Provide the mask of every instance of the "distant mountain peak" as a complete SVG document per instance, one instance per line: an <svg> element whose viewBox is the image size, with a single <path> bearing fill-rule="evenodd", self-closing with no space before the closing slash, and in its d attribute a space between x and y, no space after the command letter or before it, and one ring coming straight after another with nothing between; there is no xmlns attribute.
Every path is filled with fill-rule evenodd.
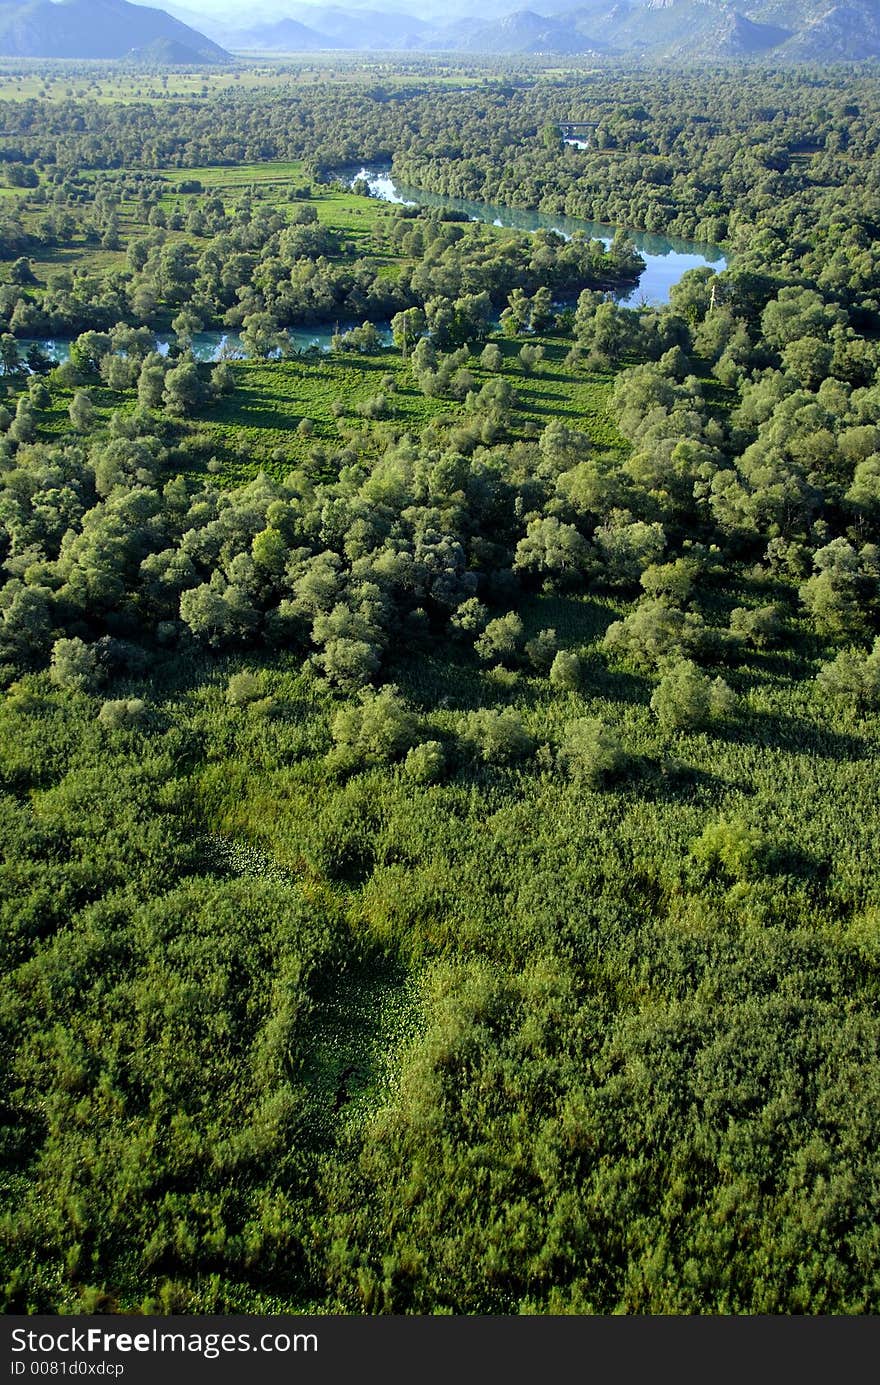
<svg viewBox="0 0 880 1385"><path fill-rule="evenodd" d="M229 62L229 53L201 33L162 10L119 0L4 0L0 7L0 55L37 58L70 58L74 59L138 57L159 63L197 65Z"/></svg>
<svg viewBox="0 0 880 1385"><path fill-rule="evenodd" d="M430 22L398 8L381 9L375 0L362 5L294 1L281 12L278 0L253 0L245 28L240 18L198 17L190 7L206 0L170 0L178 17L128 0L0 0L0 55L40 57L129 57L155 63L217 63L229 60L226 48L275 52L313 52L322 50L455 52L481 54L575 55L593 52L677 62L755 59L771 55L774 62L850 61L880 57L880 0L669 0L542 0L505 6L504 0L484 0L478 12L465 12L459 0L450 0L449 18Z"/></svg>

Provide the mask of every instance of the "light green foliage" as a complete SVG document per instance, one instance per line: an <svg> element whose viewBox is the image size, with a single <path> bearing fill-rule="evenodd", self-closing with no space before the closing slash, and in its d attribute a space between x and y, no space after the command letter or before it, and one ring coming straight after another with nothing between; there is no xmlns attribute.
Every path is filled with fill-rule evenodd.
<svg viewBox="0 0 880 1385"><path fill-rule="evenodd" d="M655 668L666 659L688 653L698 645L703 633L703 623L698 614L681 611L657 599L641 601L623 620L614 622L608 628L603 643L606 650L613 655L621 656L637 667L646 671Z"/></svg>
<svg viewBox="0 0 880 1385"><path fill-rule="evenodd" d="M829 699L861 709L880 707L880 637L870 653L854 650L841 650L831 662L824 664L815 678L818 691Z"/></svg>
<svg viewBox="0 0 880 1385"><path fill-rule="evenodd" d="M554 688L567 691L576 691L580 688L582 673L581 662L578 656L571 651L561 650L555 655L549 671L549 681Z"/></svg>
<svg viewBox="0 0 880 1385"><path fill-rule="evenodd" d="M695 581L699 573L699 564L688 558L678 558L673 563L651 564L641 573L640 584L648 596L668 600L671 605L681 607L686 605L692 593Z"/></svg>
<svg viewBox="0 0 880 1385"><path fill-rule="evenodd" d="M101 680L101 672L98 658L93 646L88 645L78 637L67 639L58 639L52 647L50 666L50 677L58 687L78 692L91 693L96 690Z"/></svg>
<svg viewBox="0 0 880 1385"><path fill-rule="evenodd" d="M715 720L722 720L732 715L736 707L736 697L722 678L712 679L690 660L678 659L665 670L651 697L651 706L663 731L692 731L702 729Z"/></svg>
<svg viewBox="0 0 880 1385"><path fill-rule="evenodd" d="M404 762L404 769L407 775L418 784L428 784L436 782L442 777L445 766L445 755L441 743L437 741L426 741L412 747L407 753Z"/></svg>
<svg viewBox="0 0 880 1385"><path fill-rule="evenodd" d="M551 629L544 629L525 644L524 649L525 655L534 669L539 673L548 674L557 655L558 650L556 630Z"/></svg>
<svg viewBox="0 0 880 1385"><path fill-rule="evenodd" d="M781 609L776 604L767 604L752 608L737 607L731 613L730 628L733 633L752 644L755 648L762 649L775 646L779 643L784 629Z"/></svg>
<svg viewBox="0 0 880 1385"><path fill-rule="evenodd" d="M607 522L597 529L594 538L603 562L603 577L612 584L630 584L639 581L644 570L656 564L666 547L666 539L662 526L656 522L650 524L633 519L628 512L614 511Z"/></svg>
<svg viewBox="0 0 880 1385"><path fill-rule="evenodd" d="M464 635L478 635L483 631L487 623L489 613L487 607L474 597L470 597L459 605L450 618L450 627Z"/></svg>
<svg viewBox="0 0 880 1385"><path fill-rule="evenodd" d="M325 644L320 657L321 665L331 683L350 691L363 687L377 671L380 663L379 655L373 646L365 640L343 636L332 636Z"/></svg>
<svg viewBox="0 0 880 1385"><path fill-rule="evenodd" d="M517 546L514 565L517 569L555 578L576 580L583 575L589 564L589 549L586 541L574 525L563 523L553 515L546 518L536 518L530 521L525 534Z"/></svg>
<svg viewBox="0 0 880 1385"><path fill-rule="evenodd" d="M505 615L489 621L475 642L475 649L480 659L488 662L499 657L509 662L515 660L518 654L523 635L523 626L521 618L512 610Z"/></svg>
<svg viewBox="0 0 880 1385"><path fill-rule="evenodd" d="M196 409L205 395L205 388L200 378L198 367L194 361L183 359L180 364L171 368L164 377L164 388L162 397L166 410L173 415L184 415Z"/></svg>
<svg viewBox="0 0 880 1385"><path fill-rule="evenodd" d="M417 738L418 726L415 718L392 686L387 685L377 692L366 691L358 702L340 709L334 716L331 729L335 745L347 761L356 766L382 764L401 758L413 745Z"/></svg>
<svg viewBox="0 0 880 1385"><path fill-rule="evenodd" d="M692 844L691 854L698 863L710 871L721 871L734 880L743 881L757 878L765 868L769 854L767 841L760 829L741 821L731 820L707 824L700 837Z"/></svg>
<svg viewBox="0 0 880 1385"><path fill-rule="evenodd" d="M229 678L226 691L226 700L229 705L235 707L245 706L262 698L264 694L264 684L259 676L247 670L241 670Z"/></svg>
<svg viewBox="0 0 880 1385"><path fill-rule="evenodd" d="M258 615L246 587L227 580L218 570L212 576L210 581L185 591L180 595L179 611L181 619L196 637L215 647L242 641L257 627Z"/></svg>
<svg viewBox="0 0 880 1385"><path fill-rule="evenodd" d="M534 739L526 729L518 712L513 709L502 710L488 708L469 713L463 733L463 740L477 756L487 763L501 765L519 761L534 751Z"/></svg>
<svg viewBox="0 0 880 1385"><path fill-rule="evenodd" d="M102 705L97 718L101 725L110 730L126 730L135 728L143 721L146 710L146 705L142 698L131 698L127 699L108 699Z"/></svg>
<svg viewBox="0 0 880 1385"><path fill-rule="evenodd" d="M810 614L819 633L832 636L853 637L865 632L867 612L877 604L880 593L880 550L875 545L865 546L858 550L841 536L818 550L812 559L817 570L800 588L800 597Z"/></svg>
<svg viewBox="0 0 880 1385"><path fill-rule="evenodd" d="M581 718L568 723L559 753L561 761L568 775L577 783L596 788L622 771L627 763L627 757L615 732L599 718Z"/></svg>

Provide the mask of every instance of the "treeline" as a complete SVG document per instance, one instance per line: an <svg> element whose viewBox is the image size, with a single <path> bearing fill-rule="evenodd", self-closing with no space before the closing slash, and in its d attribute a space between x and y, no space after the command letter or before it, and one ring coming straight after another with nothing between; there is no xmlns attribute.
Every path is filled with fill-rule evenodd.
<svg viewBox="0 0 880 1385"><path fill-rule="evenodd" d="M39 283L26 256L18 256L0 290L0 325L15 337L75 336L85 329L105 330L117 323L171 325L186 345L193 332L206 328L242 328L253 353L263 356L280 347L279 329L298 323L330 322L341 317L382 321L414 305L426 309L433 323L441 310L465 320L469 303L481 298L487 323L489 309L502 306L512 289L572 294L587 285L611 288L635 282L643 263L626 239L619 236L610 247L580 234L568 241L556 233L497 237L489 229L436 213L383 219L374 230L365 255L336 231L319 223L314 203L297 204L289 214L244 196L229 208L216 194L188 198L184 208L166 213L159 201L139 211L146 221L145 234L125 238L125 264L100 275L86 263L77 270L52 272ZM120 188L98 182L90 211L94 236L84 235L107 248L123 248L119 230ZM6 248L14 255L29 241L23 234ZM389 252L400 261L389 276L383 263ZM70 218L65 230L72 235L76 223Z"/></svg>

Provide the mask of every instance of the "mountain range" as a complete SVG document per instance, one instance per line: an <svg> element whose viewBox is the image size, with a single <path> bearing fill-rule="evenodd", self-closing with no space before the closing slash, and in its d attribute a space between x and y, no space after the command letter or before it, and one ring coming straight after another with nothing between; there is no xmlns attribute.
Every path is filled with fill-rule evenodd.
<svg viewBox="0 0 880 1385"><path fill-rule="evenodd" d="M442 19L435 11L430 21L404 12L295 3L285 6L283 17L269 16L246 28L232 20L202 19L207 32L228 48L243 51L379 50L569 56L586 53L677 62L767 58L775 62L857 61L880 57L880 0L541 0L540 7L498 12L497 5L481 5L479 12L456 13L453 0Z"/></svg>
<svg viewBox="0 0 880 1385"><path fill-rule="evenodd" d="M143 60L157 65L171 64L200 65L230 62L230 55L217 43L163 10L130 3L126 0L24 0L0 0L0 56L81 59L98 58Z"/></svg>
<svg viewBox="0 0 880 1385"><path fill-rule="evenodd" d="M502 10L503 0L487 0L477 18L451 2L442 17L435 10L430 20L399 10L298 3L250 8L251 23L242 25L240 8L217 17L173 2L169 12L120 0L0 0L0 56L63 58L125 58L159 64L211 65L230 61L230 51L280 53L332 51L361 51L572 56L580 54L670 62L766 59L775 62L857 61L880 58L880 0L541 0L541 9Z"/></svg>

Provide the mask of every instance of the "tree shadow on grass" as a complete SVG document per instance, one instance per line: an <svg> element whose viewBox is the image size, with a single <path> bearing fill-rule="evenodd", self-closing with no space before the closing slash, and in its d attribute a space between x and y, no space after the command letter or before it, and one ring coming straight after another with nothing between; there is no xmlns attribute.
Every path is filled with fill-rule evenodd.
<svg viewBox="0 0 880 1385"><path fill-rule="evenodd" d="M712 726L712 737L731 745L747 745L799 756L807 756L844 763L855 763L874 755L874 749L858 737L782 713L761 713L746 719Z"/></svg>
<svg viewBox="0 0 880 1385"><path fill-rule="evenodd" d="M747 782L727 777L670 756L662 756L656 759L646 755L632 755L629 760L622 785L637 799L658 804L668 804L695 801L709 807L722 802L732 791L750 797L755 791L753 786Z"/></svg>

